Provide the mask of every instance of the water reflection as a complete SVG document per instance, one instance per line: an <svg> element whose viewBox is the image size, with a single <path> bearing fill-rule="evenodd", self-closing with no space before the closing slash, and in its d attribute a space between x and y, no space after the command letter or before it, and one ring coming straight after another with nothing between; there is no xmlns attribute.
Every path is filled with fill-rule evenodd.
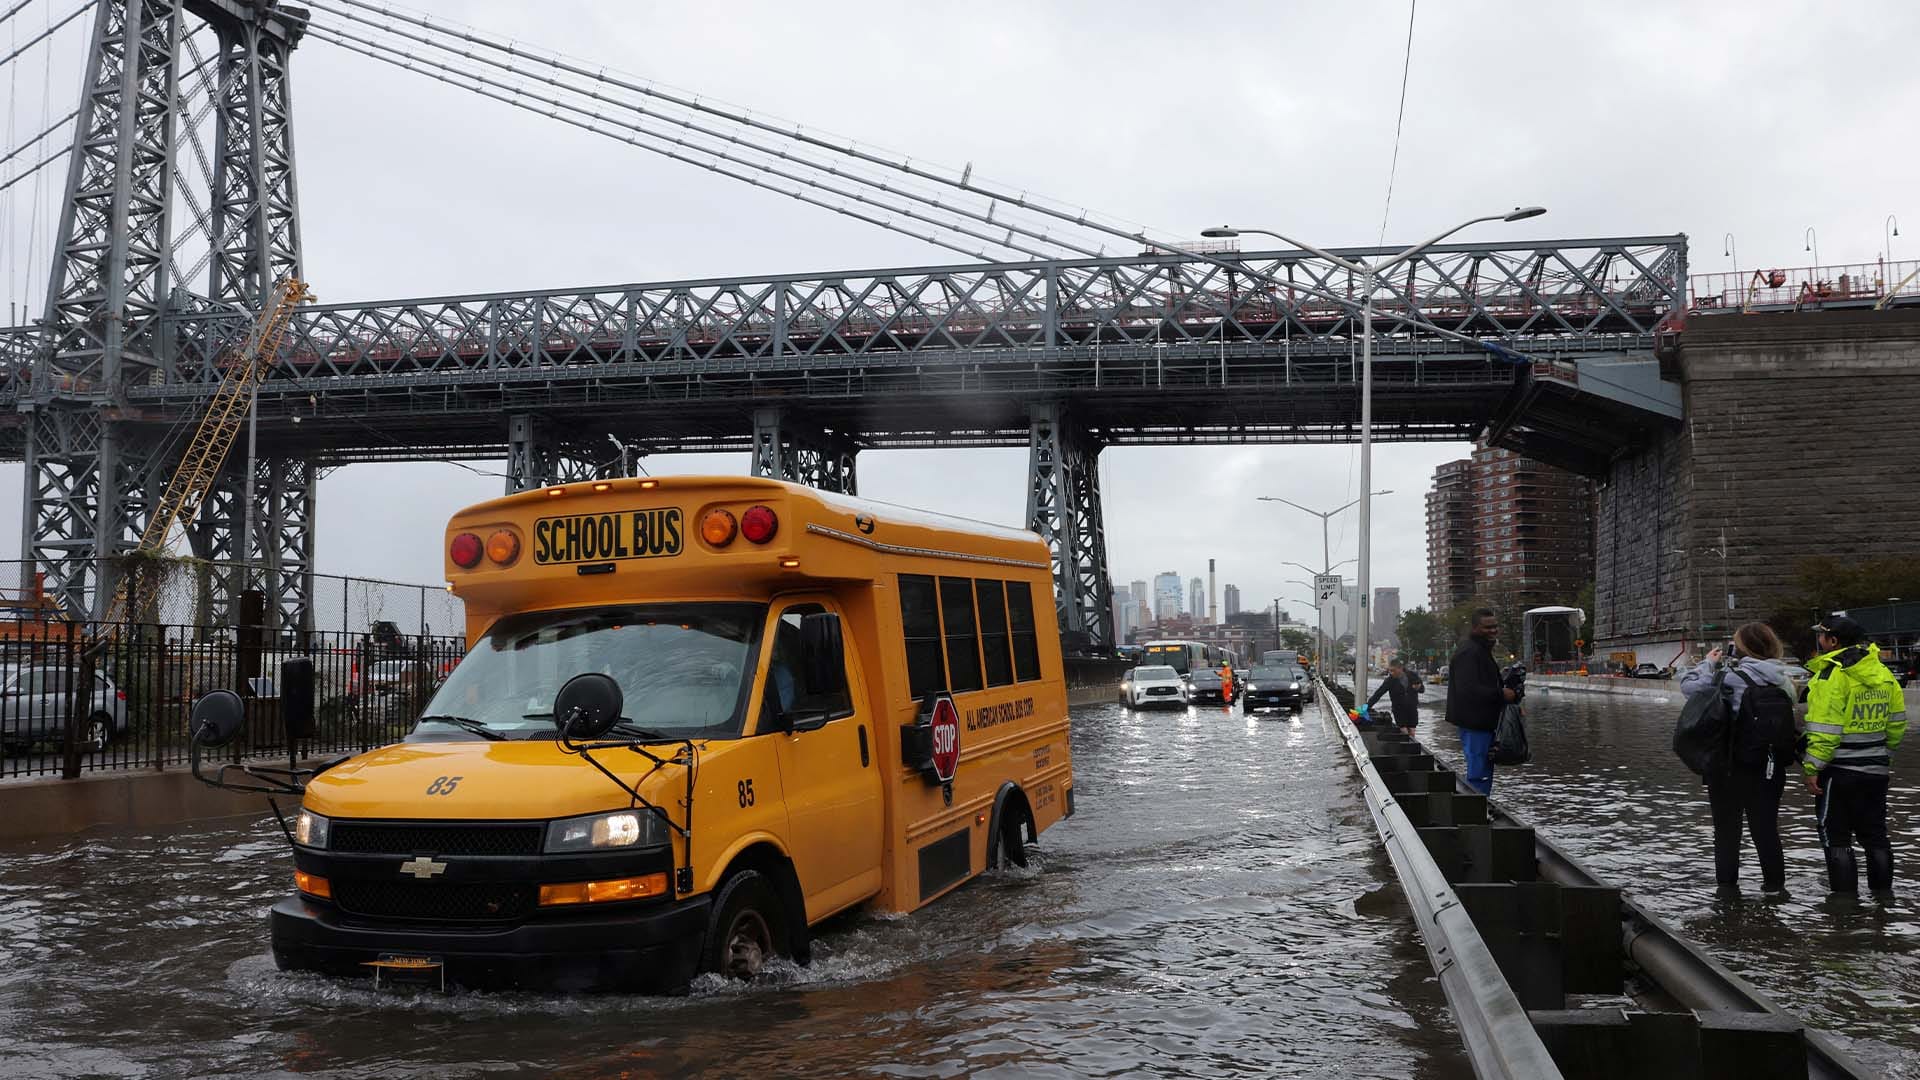
<svg viewBox="0 0 1920 1080"><path fill-rule="evenodd" d="M1896 900L1890 904L1829 902L1810 795L1797 783L1789 783L1781 810L1781 830L1786 849L1789 899L1763 903L1750 844L1742 854L1743 901L1715 899L1711 820L1704 787L1671 751L1672 730L1681 702L1532 689L1525 703L1533 762L1496 771L1495 799L1535 825L1604 879L1614 882L1779 1003L1895 1077L1920 1077L1913 1051L1920 1050L1920 915L1912 898L1920 893L1920 852L1908 843L1920 805L1910 781L1896 775L1888 819L1896 847ZM1422 737L1452 761L1459 761L1458 730L1423 715ZM1426 696L1436 710L1444 690Z"/></svg>
<svg viewBox="0 0 1920 1080"><path fill-rule="evenodd" d="M1219 708L1145 715L1106 705L1075 712L1076 818L1044 836L1037 867L977 883L909 918L844 918L821 934L811 968L784 967L755 987L703 981L687 999L373 993L366 983L276 972L265 952L263 909L287 887L288 857L272 823L102 835L0 855L0 1054L9 1077L246 1075L283 1070L317 1077L511 1075L565 1076L1309 1076L1466 1078L1455 1032L1342 754L1314 716L1250 718Z"/></svg>

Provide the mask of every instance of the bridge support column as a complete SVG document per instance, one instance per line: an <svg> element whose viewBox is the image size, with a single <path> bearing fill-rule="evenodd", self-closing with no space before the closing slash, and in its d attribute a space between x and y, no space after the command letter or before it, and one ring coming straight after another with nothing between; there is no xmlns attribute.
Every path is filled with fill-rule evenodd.
<svg viewBox="0 0 1920 1080"><path fill-rule="evenodd" d="M1060 633L1066 643L1106 649L1115 645L1111 596L1098 477L1099 442L1069 417L1063 404L1052 402L1033 406L1030 413L1030 466L1026 524L1048 542L1051 550Z"/></svg>
<svg viewBox="0 0 1920 1080"><path fill-rule="evenodd" d="M554 484L623 476L632 453L611 447L603 450L585 446L578 440L563 440L557 433L555 426L544 417L536 414L510 414L509 419L506 495Z"/></svg>
<svg viewBox="0 0 1920 1080"><path fill-rule="evenodd" d="M853 440L837 432L796 423L786 409L771 408L756 410L751 474L804 484L824 490L850 494L857 494L856 458L859 448Z"/></svg>

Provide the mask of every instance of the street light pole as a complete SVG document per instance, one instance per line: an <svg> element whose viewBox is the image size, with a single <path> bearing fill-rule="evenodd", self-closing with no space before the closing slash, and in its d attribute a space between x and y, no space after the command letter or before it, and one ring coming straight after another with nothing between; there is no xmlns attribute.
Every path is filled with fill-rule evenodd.
<svg viewBox="0 0 1920 1080"><path fill-rule="evenodd" d="M1545 214L1544 207L1517 207L1506 213L1474 217L1381 262L1357 263L1270 230L1223 227L1203 230L1203 237L1222 238L1254 233L1271 236L1311 253L1360 276L1365 283L1363 301L1361 403L1361 467L1360 526L1357 581L1360 614L1356 628L1355 691L1357 701L1366 696L1371 626L1370 584L1372 400L1372 325L1373 299L1379 275L1473 224L1495 220L1513 222Z"/></svg>

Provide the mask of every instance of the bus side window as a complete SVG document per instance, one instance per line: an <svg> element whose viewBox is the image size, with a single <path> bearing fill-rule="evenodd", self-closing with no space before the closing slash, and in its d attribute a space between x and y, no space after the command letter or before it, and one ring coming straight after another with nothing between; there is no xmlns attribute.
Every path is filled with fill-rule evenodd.
<svg viewBox="0 0 1920 1080"><path fill-rule="evenodd" d="M905 641L910 692L917 701L926 694L946 689L946 674L942 649L940 619L934 579L926 576L899 575L902 623Z"/></svg>
<svg viewBox="0 0 1920 1080"><path fill-rule="evenodd" d="M1003 582L981 578L974 583L978 603L981 639L987 683L994 687L1009 685L1014 682L1011 648L1007 625Z"/></svg>
<svg viewBox="0 0 1920 1080"><path fill-rule="evenodd" d="M1005 584L1015 666L1018 680L1022 682L1035 680L1041 677L1031 586L1028 582L1010 581Z"/></svg>
<svg viewBox="0 0 1920 1080"><path fill-rule="evenodd" d="M950 689L955 693L982 689L980 651L975 615L972 579L942 577L939 582L941 610L945 633Z"/></svg>

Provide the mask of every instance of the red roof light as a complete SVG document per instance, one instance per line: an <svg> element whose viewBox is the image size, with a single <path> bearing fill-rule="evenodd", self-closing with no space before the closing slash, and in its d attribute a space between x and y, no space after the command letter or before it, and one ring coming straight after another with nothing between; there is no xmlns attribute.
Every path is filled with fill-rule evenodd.
<svg viewBox="0 0 1920 1080"><path fill-rule="evenodd" d="M464 569L471 569L479 563L483 555L484 545L479 537L472 533L463 533L457 535L451 542L448 555L453 563Z"/></svg>
<svg viewBox="0 0 1920 1080"><path fill-rule="evenodd" d="M754 544L764 544L773 539L778 530L778 518L771 509L763 505L756 505L744 512L740 520L740 531L745 538Z"/></svg>

